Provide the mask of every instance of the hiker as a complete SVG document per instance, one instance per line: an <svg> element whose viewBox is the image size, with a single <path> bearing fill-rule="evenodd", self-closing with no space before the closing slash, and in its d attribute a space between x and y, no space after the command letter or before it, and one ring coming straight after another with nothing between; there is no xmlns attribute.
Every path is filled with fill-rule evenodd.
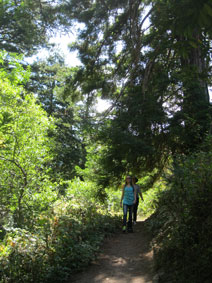
<svg viewBox="0 0 212 283"><path fill-rule="evenodd" d="M140 186L137 184L136 184L138 181L137 177L134 176L132 179L132 183L134 187L136 194L136 201L133 207L133 222L135 226L137 219L137 213L139 202L139 195L141 199L144 200L141 192Z"/></svg>
<svg viewBox="0 0 212 283"><path fill-rule="evenodd" d="M127 176L126 179L125 183L122 187L122 194L120 204L121 208L122 206L122 200L123 202L123 232L126 232L126 230L129 232L133 232L132 223L132 215L133 205L136 201L136 192L133 186L132 182L132 178L129 176ZM128 221L127 223L127 216L129 210L129 214Z"/></svg>

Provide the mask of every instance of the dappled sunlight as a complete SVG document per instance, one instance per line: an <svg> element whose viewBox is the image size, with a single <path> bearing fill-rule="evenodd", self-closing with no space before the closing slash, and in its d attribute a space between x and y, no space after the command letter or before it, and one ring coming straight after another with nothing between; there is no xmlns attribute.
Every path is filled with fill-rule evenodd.
<svg viewBox="0 0 212 283"><path fill-rule="evenodd" d="M103 247L101 252L97 258L88 269L84 272L72 278L70 282L75 282L84 283L88 282L99 283L104 283L108 282L113 283L130 283L128 282L137 283L152 282L152 262L153 254L151 249L147 232L145 233L144 222L139 221L134 229L134 233L130 234L124 234L120 233L109 239L106 239Z"/></svg>
<svg viewBox="0 0 212 283"><path fill-rule="evenodd" d="M212 111L211 42L212 0L152 1L117 1L77 0L14 1L4 0L0 6L0 181L0 283L19 282L29 283L58 282L94 283L211 282L212 220ZM126 220L127 209L130 215Z"/></svg>

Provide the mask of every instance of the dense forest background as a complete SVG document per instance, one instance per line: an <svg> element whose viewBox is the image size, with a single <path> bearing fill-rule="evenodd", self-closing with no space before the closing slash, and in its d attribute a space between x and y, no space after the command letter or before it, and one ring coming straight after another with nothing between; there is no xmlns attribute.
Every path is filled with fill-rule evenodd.
<svg viewBox="0 0 212 283"><path fill-rule="evenodd" d="M120 224L120 186L126 174L136 174L144 194L144 201L140 207L140 213L149 217L148 226L152 234L155 257L155 269L161 273L162 282L211 282L212 246L211 242L212 230L212 116L209 91L211 83L212 0L104 0L59 0L55 1L29 0L0 0L0 282L64 282L72 272L79 270L94 258L105 235L112 233ZM57 33L69 33L77 30L76 40L69 45L70 51L77 51L80 66L70 67L65 64L65 59L49 40ZM101 114L95 109L99 98L109 101L111 106ZM27 58L40 53L45 49L49 51L46 58L27 63Z"/></svg>

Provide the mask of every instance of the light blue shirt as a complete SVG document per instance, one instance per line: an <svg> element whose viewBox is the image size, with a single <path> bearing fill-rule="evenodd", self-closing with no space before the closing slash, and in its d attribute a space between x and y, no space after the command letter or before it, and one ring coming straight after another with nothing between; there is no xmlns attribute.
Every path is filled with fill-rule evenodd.
<svg viewBox="0 0 212 283"><path fill-rule="evenodd" d="M129 205L133 205L134 201L134 189L131 185L130 187L126 186L124 187L124 191L123 204Z"/></svg>

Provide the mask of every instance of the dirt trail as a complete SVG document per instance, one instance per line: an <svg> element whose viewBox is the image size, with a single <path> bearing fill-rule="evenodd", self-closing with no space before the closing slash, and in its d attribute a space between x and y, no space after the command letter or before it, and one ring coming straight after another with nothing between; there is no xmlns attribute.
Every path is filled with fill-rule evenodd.
<svg viewBox="0 0 212 283"><path fill-rule="evenodd" d="M149 283L153 282L152 265L152 257L153 255L150 246L148 234L145 230L143 221L139 221L134 227L134 233L128 233L124 234L120 232L111 238L106 240L102 248L102 253L100 253L96 261L84 271L72 277L69 281L69 283Z"/></svg>

